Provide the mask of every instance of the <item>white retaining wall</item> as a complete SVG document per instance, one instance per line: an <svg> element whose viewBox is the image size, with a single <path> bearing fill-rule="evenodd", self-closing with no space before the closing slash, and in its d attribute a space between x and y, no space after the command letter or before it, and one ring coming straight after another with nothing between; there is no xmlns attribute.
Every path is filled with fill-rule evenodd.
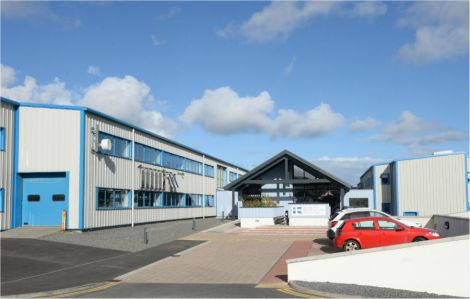
<svg viewBox="0 0 470 299"><path fill-rule="evenodd" d="M365 285L439 294L453 296L470 297L470 287L470 240L468 235L457 237L377 248L362 250L354 252L348 252L288 260L288 281L296 281L328 282Z"/></svg>

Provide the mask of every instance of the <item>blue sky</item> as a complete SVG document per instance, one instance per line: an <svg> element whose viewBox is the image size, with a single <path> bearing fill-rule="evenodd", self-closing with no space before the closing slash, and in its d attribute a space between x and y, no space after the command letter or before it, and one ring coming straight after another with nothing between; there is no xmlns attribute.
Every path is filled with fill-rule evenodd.
<svg viewBox="0 0 470 299"><path fill-rule="evenodd" d="M468 2L462 2L106 2L2 2L1 38L2 96L22 101L90 106L247 168L262 162L283 149L287 149L355 184L360 174L373 163L428 154L438 150L468 151L469 98L468 23Z"/></svg>

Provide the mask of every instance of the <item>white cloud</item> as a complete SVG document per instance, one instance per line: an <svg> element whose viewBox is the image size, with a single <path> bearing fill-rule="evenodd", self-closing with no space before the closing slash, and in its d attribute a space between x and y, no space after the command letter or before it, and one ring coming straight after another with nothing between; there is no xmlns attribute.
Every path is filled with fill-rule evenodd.
<svg viewBox="0 0 470 299"><path fill-rule="evenodd" d="M172 121L163 117L161 113L157 111L149 111L148 107L156 102L150 92L150 87L144 83L131 76L125 76L124 78L114 77L108 77L99 83L87 88L83 97L77 104L87 106L112 115L118 118L131 122L165 136L172 136L177 133L177 125Z"/></svg>
<svg viewBox="0 0 470 299"><path fill-rule="evenodd" d="M15 71L12 67L6 66L5 66L2 64L0 64L0 69L1 83L1 87L7 87L14 83L15 81L15 75L16 77Z"/></svg>
<svg viewBox="0 0 470 299"><path fill-rule="evenodd" d="M15 81L7 77L7 82L4 82L3 75L3 70L8 69L10 73L15 73L14 69L6 66L2 66L2 81L1 92L2 96L15 100L30 102L50 103L67 105L72 103L73 93L66 88L65 83L58 78L54 78L53 82L43 85L38 84L35 78L30 76L26 76L23 83L15 86L10 86Z"/></svg>
<svg viewBox="0 0 470 299"><path fill-rule="evenodd" d="M348 16L372 19L386 13L387 7L384 3L372 1L360 2L352 4L338 1L273 1L262 9L252 14L249 19L238 25L231 23L227 24L224 28L217 30L216 33L219 37L226 38L233 35L239 34L249 40L260 43L264 43L279 39L286 39L296 29L302 26L313 18L320 16L328 16L335 13L341 16Z"/></svg>
<svg viewBox="0 0 470 299"><path fill-rule="evenodd" d="M67 17L58 15L54 11L50 9L48 2L36 1L1 1L1 12L2 18L9 19L22 19L30 21L37 19L43 19L60 25L65 28L77 28L81 26L81 21L77 18Z"/></svg>
<svg viewBox="0 0 470 299"><path fill-rule="evenodd" d="M267 5L260 11L255 13L245 22L240 27L240 31L243 36L250 40L258 42L266 42L271 41L280 37L285 38L295 29L314 16L323 15L327 15L333 8L337 2L328 2L324 1L312 2L274 1Z"/></svg>
<svg viewBox="0 0 470 299"><path fill-rule="evenodd" d="M293 71L296 60L296 57L293 57L291 61L284 69L284 74L287 76L289 76L292 72Z"/></svg>
<svg viewBox="0 0 470 299"><path fill-rule="evenodd" d="M274 101L271 97L268 92L264 91L257 96L241 97L233 90L229 87L222 87L214 90L206 90L200 99L193 100L180 117L187 124L199 124L206 130L213 133L224 135L242 133L266 133L273 137L289 137L293 138L310 137L315 137L332 131L342 125L344 118L341 114L332 111L329 105L323 103L301 115L293 110L280 109L274 117L272 114L274 106Z"/></svg>
<svg viewBox="0 0 470 299"><path fill-rule="evenodd" d="M89 67L88 65L87 73L93 75L100 75L100 73L101 71L99 66L90 65Z"/></svg>
<svg viewBox="0 0 470 299"><path fill-rule="evenodd" d="M417 63L429 63L435 61L468 55L469 35L469 4L465 1L460 2L456 1L433 1L429 2L421 2L411 5L407 11L406 16L398 22L399 26L412 28L416 30L415 39L414 43L407 43L400 48L398 54L402 60Z"/></svg>
<svg viewBox="0 0 470 299"><path fill-rule="evenodd" d="M348 13L348 14L352 16L359 17L372 18L384 15L387 11L387 6L385 3L376 1L364 1L362 2L356 2L353 7Z"/></svg>
<svg viewBox="0 0 470 299"><path fill-rule="evenodd" d="M229 87L222 87L214 90L205 90L203 96L199 99L193 100L180 117L183 121L189 124L195 123L199 123L208 131L219 134L226 134L263 132L272 123L267 115L273 110L274 102L268 92L264 91L257 96L253 97L241 97Z"/></svg>
<svg viewBox="0 0 470 299"><path fill-rule="evenodd" d="M365 131L376 127L379 125L380 125L380 121L370 117L363 119L358 119L353 121L350 126L351 130L357 132L361 131Z"/></svg>
<svg viewBox="0 0 470 299"><path fill-rule="evenodd" d="M403 111L399 120L386 126L380 135L373 138L375 140L382 141L382 142L399 144L407 147L415 154L428 154L441 149L439 146L444 143L448 142L468 140L469 136L468 132L464 132L444 127L437 123L428 122L408 111Z"/></svg>
<svg viewBox="0 0 470 299"><path fill-rule="evenodd" d="M26 76L23 83L15 86L10 86L12 81L6 82L10 84L2 84L1 91L2 96L22 102L35 102L55 104L76 105L81 105L96 109L139 126L155 132L163 136L168 137L174 136L180 129L177 123L163 116L160 112L155 109L160 103L154 99L151 93L150 87L144 83L131 76L126 76L122 78L116 77L107 77L100 82L88 87L83 90L77 91L67 89L65 83L56 78L51 83L43 85L38 84L35 78L30 76ZM2 66L2 73L6 67Z"/></svg>
<svg viewBox="0 0 470 299"><path fill-rule="evenodd" d="M380 162L380 160L375 158L367 157L334 157L324 156L310 161L314 164L324 169L338 177L345 180L351 184L356 185L359 181L362 174L372 165Z"/></svg>
<svg viewBox="0 0 470 299"><path fill-rule="evenodd" d="M283 136L295 138L308 137L315 137L326 134L335 130L343 125L344 117L339 113L333 111L328 104L322 103L320 105L310 110L303 114L300 114L293 110L279 110L278 116L274 121L274 126L275 130L271 134L274 136Z"/></svg>
<svg viewBox="0 0 470 299"><path fill-rule="evenodd" d="M151 34L151 38L152 44L156 47L160 46L166 43L165 42L165 41L158 38L153 34Z"/></svg>

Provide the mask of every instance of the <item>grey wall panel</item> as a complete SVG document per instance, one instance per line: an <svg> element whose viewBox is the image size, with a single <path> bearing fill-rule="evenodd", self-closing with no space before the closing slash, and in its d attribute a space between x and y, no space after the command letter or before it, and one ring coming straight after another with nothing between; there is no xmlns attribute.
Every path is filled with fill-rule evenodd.
<svg viewBox="0 0 470 299"><path fill-rule="evenodd" d="M133 186L135 190L140 190L142 183L141 170L139 166L156 171L175 174L179 185L175 192L199 194L216 195L215 178L205 177L195 174L165 168L135 161L135 178L132 183L132 170L133 164L132 160L104 155L92 152L94 138L92 132L97 130L132 141L132 129L118 124L112 121L96 115L87 113L86 117L85 138L85 183L84 228L91 228L130 224L132 215L130 210L97 210L96 196L98 187L131 190ZM135 223L199 217L203 217L203 209L206 216L215 216L215 206L204 208L136 208L134 214ZM202 162L202 157L183 149L146 134L136 131L135 136L136 142L198 161ZM163 191L170 192L170 185L167 180ZM214 161L206 159L207 164L215 165Z"/></svg>
<svg viewBox="0 0 470 299"><path fill-rule="evenodd" d="M78 228L79 222L79 185L80 163L80 111L75 110L28 107L21 106L19 109L19 142L18 173L47 172L69 172L69 193L68 228L74 229Z"/></svg>
<svg viewBox="0 0 470 299"><path fill-rule="evenodd" d="M12 206L12 186L14 150L14 106L1 100L0 105L0 127L5 128L5 150L0 152L0 188L4 188L4 201L3 212L0 212L0 229L2 230L11 228Z"/></svg>
<svg viewBox="0 0 470 299"><path fill-rule="evenodd" d="M383 164L381 165L376 165L375 168L375 188L376 204L376 208L380 210L382 209L382 203L391 203L391 184L390 165L388 164ZM389 184L382 184L381 176L384 174L388 174L389 176Z"/></svg>
<svg viewBox="0 0 470 299"><path fill-rule="evenodd" d="M399 211L401 215L407 211L417 211L420 216L431 216L434 214L445 214L462 212L466 210L466 191L465 154L453 154L419 159L399 161L397 163L398 197Z"/></svg>

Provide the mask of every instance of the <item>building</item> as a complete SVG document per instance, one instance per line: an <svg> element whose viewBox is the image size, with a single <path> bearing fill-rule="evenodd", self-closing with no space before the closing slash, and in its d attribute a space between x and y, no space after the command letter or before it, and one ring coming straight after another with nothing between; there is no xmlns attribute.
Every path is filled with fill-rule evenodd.
<svg viewBox="0 0 470 299"><path fill-rule="evenodd" d="M437 214L447 214L464 212L470 209L468 192L469 186L469 159L467 153L435 153L434 155L393 161L389 163L373 165L360 177L359 188L373 190L373 208L395 215L404 216L423 216L427 217Z"/></svg>
<svg viewBox="0 0 470 299"><path fill-rule="evenodd" d="M260 198L264 196L274 199L279 206L286 206L290 203L321 204L328 204L332 209L340 206L341 199L344 195L352 186L346 182L298 156L286 150L269 159L241 177L225 186L225 190L237 192L240 198L248 199L253 198Z"/></svg>
<svg viewBox="0 0 470 299"><path fill-rule="evenodd" d="M1 98L0 123L0 208L1 230L23 226L52 226L61 225L61 214L64 209L67 214L66 228L81 230L122 225L198 217L216 216L217 190L246 172L243 168L160 136L95 110L85 107L21 103Z"/></svg>

